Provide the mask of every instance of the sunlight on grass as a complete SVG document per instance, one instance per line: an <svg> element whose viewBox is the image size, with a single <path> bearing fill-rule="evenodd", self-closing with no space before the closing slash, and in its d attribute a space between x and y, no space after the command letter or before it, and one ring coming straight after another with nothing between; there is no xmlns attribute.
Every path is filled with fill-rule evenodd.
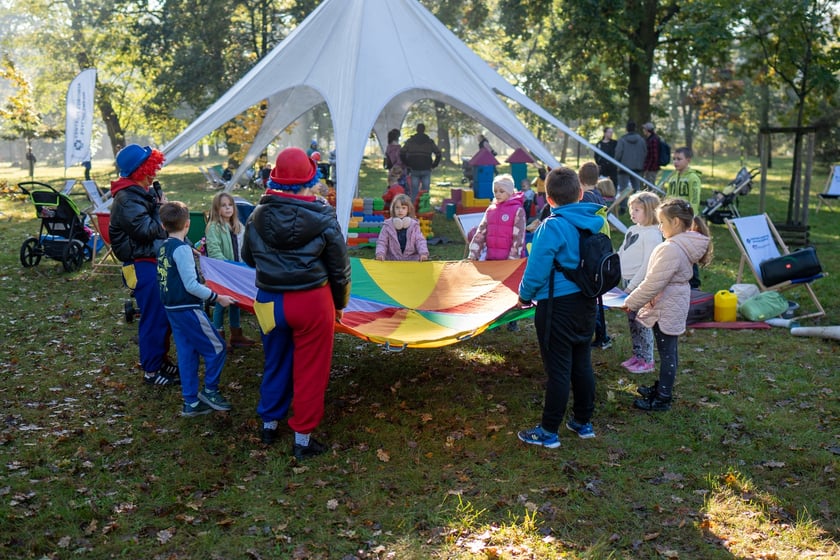
<svg viewBox="0 0 840 560"><path fill-rule="evenodd" d="M465 361L483 365L500 365L506 363L506 357L498 353L490 351L489 349L477 347L463 349L459 348L455 353L457 358Z"/></svg>
<svg viewBox="0 0 840 560"><path fill-rule="evenodd" d="M722 546L738 557L760 558L770 560L791 560L803 558L837 558L840 553L840 546L829 538L826 533L811 517L807 511L798 511L795 520L772 494L758 490L747 477L735 471L731 471L719 480L712 481L712 491L707 498L705 506L706 514L700 528L720 540Z"/></svg>
<svg viewBox="0 0 840 560"><path fill-rule="evenodd" d="M540 533L536 518L537 513L526 511L522 519L513 518L510 523L499 523L479 524L480 519L486 515L487 511L477 509L459 496L454 518L449 523L449 533L446 539L446 549L443 556L447 558L494 558L505 559L544 558L548 559L561 557L562 546L552 537L545 537Z"/></svg>

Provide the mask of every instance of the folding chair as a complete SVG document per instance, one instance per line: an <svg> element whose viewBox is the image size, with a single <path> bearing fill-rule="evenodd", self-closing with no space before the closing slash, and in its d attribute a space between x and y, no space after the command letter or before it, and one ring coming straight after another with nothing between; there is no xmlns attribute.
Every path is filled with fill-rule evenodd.
<svg viewBox="0 0 840 560"><path fill-rule="evenodd" d="M453 217L465 241L465 247L464 256L468 256L470 240L469 234L478 227L484 215L484 212L475 212L477 213L457 214Z"/></svg>
<svg viewBox="0 0 840 560"><path fill-rule="evenodd" d="M104 268L104 272L111 268L111 272L116 272L120 271L122 265L116 257L111 246L109 232L110 212L108 208L105 208L101 211L92 213L95 219L91 222L97 236L103 241L103 247L99 252L99 256L95 253L92 262L92 271L97 272Z"/></svg>
<svg viewBox="0 0 840 560"><path fill-rule="evenodd" d="M797 316L797 319L814 318L824 316L825 312L810 284L823 274L806 278L797 278L771 285L766 285L763 280L760 266L763 261L790 254L790 252L767 214L756 215L731 219L727 218L725 222L733 238L741 253L741 258L736 283L741 283L745 264L748 264L761 292L770 291L782 292L794 288L801 287L807 291L817 310L813 312Z"/></svg>
<svg viewBox="0 0 840 560"><path fill-rule="evenodd" d="M194 246L204 237L207 224L207 217L205 213L201 211L190 211L190 226L187 234L187 238L192 244Z"/></svg>
<svg viewBox="0 0 840 560"><path fill-rule="evenodd" d="M832 203L840 197L840 164L831 166L831 172L828 178L824 192L817 194L818 198L817 213L820 209L824 204L830 211L833 211Z"/></svg>
<svg viewBox="0 0 840 560"><path fill-rule="evenodd" d="M87 210L92 213L103 212L108 212L113 201L110 195L110 192L106 192L104 196L103 195L99 188L93 180L82 181L83 188L92 206Z"/></svg>
<svg viewBox="0 0 840 560"><path fill-rule="evenodd" d="M61 194L68 195L69 195L76 183L76 179L67 179L69 180L65 180L65 182L64 186L61 191Z"/></svg>

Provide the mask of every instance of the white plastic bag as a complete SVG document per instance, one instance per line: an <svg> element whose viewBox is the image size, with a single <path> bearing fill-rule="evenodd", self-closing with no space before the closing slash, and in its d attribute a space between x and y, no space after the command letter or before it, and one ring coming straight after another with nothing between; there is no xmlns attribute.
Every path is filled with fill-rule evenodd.
<svg viewBox="0 0 840 560"><path fill-rule="evenodd" d="M751 298L754 297L760 293L760 288L755 284L744 283L740 284L733 284L729 290L736 294L738 306Z"/></svg>

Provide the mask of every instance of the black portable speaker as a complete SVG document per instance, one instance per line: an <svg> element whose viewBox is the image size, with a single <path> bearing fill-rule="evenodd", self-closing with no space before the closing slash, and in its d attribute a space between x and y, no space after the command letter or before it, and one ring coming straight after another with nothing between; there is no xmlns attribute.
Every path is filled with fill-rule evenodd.
<svg viewBox="0 0 840 560"><path fill-rule="evenodd" d="M764 261L759 265L763 283L767 286L772 286L790 280L798 280L813 277L822 273L822 268L814 247L806 247L784 255Z"/></svg>

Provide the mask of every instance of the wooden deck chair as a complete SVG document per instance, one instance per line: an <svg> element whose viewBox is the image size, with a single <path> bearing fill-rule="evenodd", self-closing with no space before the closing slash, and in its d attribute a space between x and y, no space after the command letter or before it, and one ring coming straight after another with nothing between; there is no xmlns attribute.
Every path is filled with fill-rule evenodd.
<svg viewBox="0 0 840 560"><path fill-rule="evenodd" d="M110 207L113 202L109 191L103 195L95 181L91 180L82 181L83 188L92 206L88 209L89 213L105 212L109 211Z"/></svg>
<svg viewBox="0 0 840 560"><path fill-rule="evenodd" d="M65 182L64 186L61 191L61 193L65 195L69 195L76 183L76 179L66 179Z"/></svg>
<svg viewBox="0 0 840 560"><path fill-rule="evenodd" d="M469 248L470 240L469 236L470 232L478 227L484 215L484 212L475 212L477 213L455 214L454 218L463 237L465 242L465 247L464 256L466 257L469 253Z"/></svg>
<svg viewBox="0 0 840 560"><path fill-rule="evenodd" d="M208 170L200 166L198 168L204 177L207 184L212 188L221 188L225 186L224 183L219 176L218 176L208 168Z"/></svg>
<svg viewBox="0 0 840 560"><path fill-rule="evenodd" d="M95 232L95 235L103 241L103 246L98 253L94 255L92 262L92 272L105 272L120 273L122 264L116 257L111 246L109 232L110 212L108 208L103 208L103 210L93 214L94 219L91 223Z"/></svg>
<svg viewBox="0 0 840 560"><path fill-rule="evenodd" d="M831 166L831 172L829 175L824 192L817 195L818 198L817 213L820 209L824 204L830 211L833 211L833 203L840 198L840 164Z"/></svg>
<svg viewBox="0 0 840 560"><path fill-rule="evenodd" d="M190 211L190 226L187 235L187 240L194 246L203 238L205 237L205 232L207 224L207 215L202 211Z"/></svg>
<svg viewBox="0 0 840 560"><path fill-rule="evenodd" d="M617 192L611 204L607 207L607 212L618 216L619 210L622 202L633 194L632 188L627 188Z"/></svg>
<svg viewBox="0 0 840 560"><path fill-rule="evenodd" d="M825 312L810 283L823 276L821 274L807 278L789 280L773 285L766 285L762 278L760 264L766 260L789 254L790 252L767 214L757 215L724 220L741 254L741 258L736 283L741 283L745 264L749 266L761 292L768 291L782 292L794 288L801 288L807 291L817 311L798 315L795 319L814 318L824 316Z"/></svg>

